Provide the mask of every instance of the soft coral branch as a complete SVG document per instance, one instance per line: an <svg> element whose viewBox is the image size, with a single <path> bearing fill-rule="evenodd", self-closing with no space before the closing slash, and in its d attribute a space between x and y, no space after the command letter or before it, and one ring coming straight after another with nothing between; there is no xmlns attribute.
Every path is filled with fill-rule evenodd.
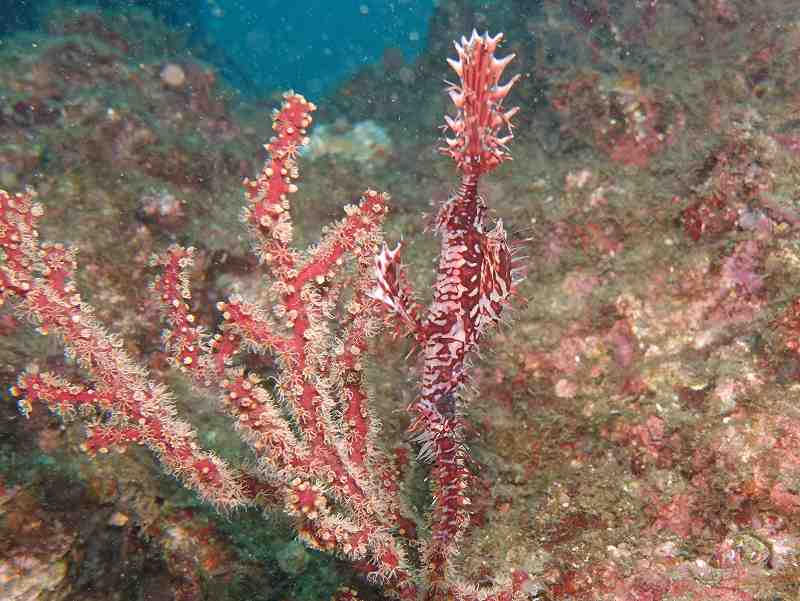
<svg viewBox="0 0 800 601"><path fill-rule="evenodd" d="M310 545L356 560L373 580L382 582L390 593L403 599L506 600L520 592L517 580L481 593L453 576L449 561L469 523L467 490L471 482L460 414L468 354L476 349L479 337L500 318L512 288L512 263L502 223L490 228L485 223L486 205L477 193L479 177L508 159L512 111L503 111L502 103L515 78L503 85L498 80L511 58L497 59L493 53L502 36L474 35L456 45L459 59L451 62L462 83L450 89L458 114L447 122L453 134L446 149L463 175L460 187L438 214L437 231L443 241L432 303L423 319L400 263L399 249L380 251L389 196L368 189L357 204L346 206L343 218L324 229L319 243L306 249L294 248L290 196L298 191L298 151L306 142L314 105L291 91L274 117L274 136L266 146L269 156L258 178L243 182L248 203L243 216L270 282L255 299L235 294L217 305L221 322L213 327L201 325L193 311L190 277L194 250L173 245L152 263L161 270L152 287L160 299L167 324L163 337L166 354L195 384L217 392L222 407L259 460L246 474L198 446L196 432L176 415L172 395L123 349L121 341L102 327L74 286L75 251L38 241L37 226L43 211L30 193L13 195L0 191L0 300L10 299L45 333L55 334L85 374L86 382L71 382L33 367L21 375L15 391L26 414L40 401L65 418L78 414L90 419L84 450L93 455L132 444L146 444L169 470L214 505L225 510L248 504L282 507L294 520L300 537ZM387 307L410 328L421 350L423 365L419 398L412 406L413 428L423 458L430 458L434 507L428 540L416 541L415 515L402 493L399 470L379 441L379 422L365 368L370 349L385 320ZM272 355L278 372L272 384L241 365L249 353Z"/></svg>

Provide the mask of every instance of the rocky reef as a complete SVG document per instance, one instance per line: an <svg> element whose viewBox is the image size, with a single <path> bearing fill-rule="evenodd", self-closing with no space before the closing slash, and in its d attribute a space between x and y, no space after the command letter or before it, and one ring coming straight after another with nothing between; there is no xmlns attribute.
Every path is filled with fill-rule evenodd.
<svg viewBox="0 0 800 601"><path fill-rule="evenodd" d="M431 27L428 52L413 64L399 66L390 59L364 70L322 102L321 123L344 133L370 119L390 141L365 173L361 157L338 151L308 158L294 219L306 242L367 184L393 193L388 236L407 239L409 273L426 273L436 247L419 213L433 213L449 193L450 163L435 156L439 118L444 109L445 45L473 28L503 32L524 76L510 101L522 107L515 132L514 161L481 189L527 256L527 277L517 292L511 325L493 336L476 369L468 435L481 484L472 518L481 528L461 545L460 568L477 579L520 569L531 575L527 593L532 600L791 600L800 594L800 336L800 18L789 0L709 0L635 3L615 0L441 1ZM6 38L0 50L0 187L33 186L48 200L44 235L80 247L80 287L104 321L174 387L187 386L159 351L160 324L145 284L153 278L147 258L176 240L197 247L194 278L199 312L234 289L254 286L238 220L241 178L254 174L261 159L252 152L268 139L271 101L244 101L211 68L185 55L185 40L143 11L64 10L52 13L45 31ZM144 451L90 461L79 453L81 425L67 426L41 412L24 421L7 391L0 406L0 541L0 597L11 599L320 599L345 581L366 598L381 598L340 564L295 545L278 516L269 522L251 513L218 518L160 474ZM388 445L401 445L415 391L406 384L408 340L382 343L371 369L381 369L376 395ZM68 371L75 367L8 309L0 310L0 375L7 388L30 360ZM210 399L195 397L188 409L208 444L231 456L246 456ZM418 478L414 504L428 503L425 481ZM430 289L430 281L415 281L416 290Z"/></svg>

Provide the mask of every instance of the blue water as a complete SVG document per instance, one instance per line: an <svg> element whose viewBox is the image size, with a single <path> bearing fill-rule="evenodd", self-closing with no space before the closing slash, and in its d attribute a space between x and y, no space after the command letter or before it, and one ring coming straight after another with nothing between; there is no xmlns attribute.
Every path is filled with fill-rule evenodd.
<svg viewBox="0 0 800 601"><path fill-rule="evenodd" d="M278 89L300 87L309 94L318 94L365 65L380 61L387 49L400 50L406 61L412 60L425 46L429 18L433 11L433 0L306 0L302 2L288 2L277 0L207 0L198 19L199 26L213 42L224 47L234 65L245 71L258 87Z"/></svg>
<svg viewBox="0 0 800 601"><path fill-rule="evenodd" d="M89 6L94 5L112 9L117 8L144 7L175 29L185 31L196 56L215 66L228 83L250 96L260 96L278 89L297 88L315 96L323 93L364 66L381 62L387 50L392 57L392 65L396 68L401 55L405 61L411 61L423 50L427 39L428 23L433 12L435 0L306 0L302 2L279 0L52 0L0 0L0 35L10 35L21 30L36 30L49 7Z"/></svg>

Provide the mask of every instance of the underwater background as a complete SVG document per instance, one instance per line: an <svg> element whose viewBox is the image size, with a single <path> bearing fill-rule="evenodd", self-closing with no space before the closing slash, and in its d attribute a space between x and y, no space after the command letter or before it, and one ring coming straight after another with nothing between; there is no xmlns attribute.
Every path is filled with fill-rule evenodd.
<svg viewBox="0 0 800 601"><path fill-rule="evenodd" d="M213 0L104 0L72 3L47 0L39 1L3 0L0 16L0 32L7 35L38 28L52 9L71 5L107 9L140 8L148 11L160 21L186 36L187 44L184 51L210 63L239 92L252 96L265 95L276 89L300 87L308 94L317 94L363 67L378 62L387 50L400 62L414 60L424 48L428 24L433 11L434 0L399 0L392 2L361 0L311 0L301 3L290 3L273 0L243 2L217 2Z"/></svg>
<svg viewBox="0 0 800 601"><path fill-rule="evenodd" d="M258 174L282 91L296 89L318 105L294 200L295 242L304 247L368 187L392 193L386 239L401 240L415 290L430 293L438 242L431 233L432 216L458 184L451 161L439 154L454 41L474 30L505 33L503 50L517 55L507 72L522 74L506 104L519 107L511 152L515 160L481 183L492 219L501 218L525 256L527 276L515 294L510 324L489 335L473 365L467 435L477 480L470 531L455 562L463 576L483 587L519 569L528 574L527 599L791 601L800 597L800 13L795 0L318 0L294 3L248 0L49 2L1 0L0 5L0 188L13 192L32 187L45 209L41 236L78 249L77 286L98 317L153 374L177 393L179 411L200 431L201 442L232 461L255 460L210 395L192 389L160 347L162 324L148 285L155 275L148 259L175 242L196 247L193 312L206 324L220 322L216 304L236 290L250 292L260 283L242 222L242 179ZM38 406L27 419L18 412L17 375L31 363L77 377L82 373L57 342L41 335L10 299L0 309L0 600L328 600L346 585L365 599L387 599L379 584L364 582L348 562L302 546L281 512L218 515L169 477L143 448L89 458L79 450L86 432L82 419L62 421ZM407 449L408 406L417 394L409 339L382 339L369 368L386 448ZM431 503L423 465L404 487L405 499L423 515ZM263 356L247 367L270 375L275 365Z"/></svg>

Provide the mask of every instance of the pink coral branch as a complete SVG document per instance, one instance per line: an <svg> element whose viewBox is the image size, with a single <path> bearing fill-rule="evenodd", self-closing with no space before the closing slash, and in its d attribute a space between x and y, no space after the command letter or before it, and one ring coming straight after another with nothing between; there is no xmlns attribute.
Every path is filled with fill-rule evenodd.
<svg viewBox="0 0 800 601"><path fill-rule="evenodd" d="M162 387L152 384L146 370L133 361L122 348L121 342L98 323L72 283L72 276L75 266L74 254L57 245L38 244L36 227L43 212L31 193L12 195L0 190L0 245L7 260L3 266L2 297L15 296L19 302L19 310L30 318L43 334L54 334L61 340L67 351L91 375L92 385L71 385L56 376L31 369L20 376L18 388L26 396L21 405L29 413L33 402L41 400L62 414L72 414L80 407L112 408L116 414L114 423L90 428L85 448L90 452L102 452L134 442L144 444L157 454L167 469L182 479L209 502L223 509L238 507L250 501L241 481L243 476L212 453L202 450L196 442L196 433L188 424L175 418L172 399Z"/></svg>
<svg viewBox="0 0 800 601"><path fill-rule="evenodd" d="M478 194L479 178L510 158L511 119L516 109L505 111L501 105L516 77L501 85L500 76L513 56L498 59L493 54L502 36L473 35L457 44L458 60L450 61L461 81L449 89L458 114L446 120L452 135L445 150L462 172L461 186L436 217L442 243L433 301L423 320L400 264L399 249L380 251L389 196L368 189L357 204L345 206L345 217L324 230L319 243L304 250L294 248L290 196L298 191L298 150L305 144L315 105L289 91L274 118L275 135L266 146L269 156L258 178L243 182L248 205L242 217L250 229L254 249L272 280L256 299L236 295L218 304L222 322L213 329L200 324L193 312L190 278L194 249L172 246L152 263L161 270L153 285L165 313L164 347L173 364L199 385L219 393L220 405L259 460L246 474L199 447L194 429L176 416L172 397L95 319L73 284L75 252L60 245L39 243L36 225L43 212L30 193L11 195L0 190L0 302L9 299L45 333L54 333L85 373L86 383L73 383L33 367L22 374L14 391L25 414L39 401L66 419L78 414L90 419L84 450L93 455L139 443L151 448L165 467L211 503L225 510L248 504L277 505L294 518L299 535L308 544L360 562L368 576L399 598L507 601L519 593L520 578L481 594L452 575L450 560L469 523L467 490L471 482L460 414L467 359L483 333L499 319L512 290L512 260L502 223L486 226L486 205ZM416 541L415 513L404 498L399 470L379 441L379 425L365 368L373 340L384 326L387 308L407 324L421 349L423 364L419 399L413 404L413 427L423 458L430 459L434 506L429 540ZM236 364L247 353L271 354L279 371L273 385Z"/></svg>

